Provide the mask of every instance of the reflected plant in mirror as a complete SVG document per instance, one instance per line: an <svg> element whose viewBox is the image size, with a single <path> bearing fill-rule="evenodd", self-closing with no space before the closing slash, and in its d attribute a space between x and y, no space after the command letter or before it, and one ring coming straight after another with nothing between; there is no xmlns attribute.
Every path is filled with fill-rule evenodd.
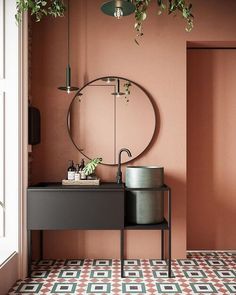
<svg viewBox="0 0 236 295"><path fill-rule="evenodd" d="M124 147L132 151L132 158L125 154L122 156L122 163L129 162L142 154L149 145L153 138L156 128L156 115L152 100L147 93L145 89L135 82L125 78L114 76L106 76L94 80L88 83L77 92L72 101L69 108L67 118L68 130L71 140L80 153L89 159L93 159L100 155L103 160L101 164L112 165L118 165L118 151Z"/></svg>
<svg viewBox="0 0 236 295"><path fill-rule="evenodd" d="M129 96L131 93L130 87L132 86L131 82L129 81L128 81L124 84L125 92L125 96L126 102L129 102Z"/></svg>

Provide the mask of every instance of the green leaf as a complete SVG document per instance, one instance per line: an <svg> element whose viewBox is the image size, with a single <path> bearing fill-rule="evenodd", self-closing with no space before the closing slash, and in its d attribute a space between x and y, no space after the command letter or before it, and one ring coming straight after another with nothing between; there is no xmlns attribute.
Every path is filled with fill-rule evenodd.
<svg viewBox="0 0 236 295"><path fill-rule="evenodd" d="M91 160L90 160L85 166L83 170L87 176L88 175L93 174L98 164L102 162L102 158L95 158Z"/></svg>
<svg viewBox="0 0 236 295"><path fill-rule="evenodd" d="M146 12L143 12L141 15L141 20L144 21L145 20L147 16Z"/></svg>
<svg viewBox="0 0 236 295"><path fill-rule="evenodd" d="M43 0L16 0L16 8L17 12L15 16L16 19L18 23L22 20L22 15L25 11L29 11L31 15L35 16L37 22L41 20L43 16L49 15L57 17L58 16L64 16L65 7L64 4L63 0L50 0L50 4L49 5L49 1Z"/></svg>

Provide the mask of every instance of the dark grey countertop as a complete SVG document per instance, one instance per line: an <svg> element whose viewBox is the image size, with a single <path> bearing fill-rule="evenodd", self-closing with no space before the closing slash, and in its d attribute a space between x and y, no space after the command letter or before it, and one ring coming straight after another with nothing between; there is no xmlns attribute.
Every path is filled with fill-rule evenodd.
<svg viewBox="0 0 236 295"><path fill-rule="evenodd" d="M43 182L28 187L28 190L87 190L85 191L94 190L92 191L97 190L101 191L104 190L124 190L124 184L118 184L114 182L101 182L100 185L62 185L62 183L56 182Z"/></svg>

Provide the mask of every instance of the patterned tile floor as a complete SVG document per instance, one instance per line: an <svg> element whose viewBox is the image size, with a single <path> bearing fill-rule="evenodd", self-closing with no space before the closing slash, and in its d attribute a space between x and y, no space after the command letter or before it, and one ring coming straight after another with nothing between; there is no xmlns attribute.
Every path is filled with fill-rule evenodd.
<svg viewBox="0 0 236 295"><path fill-rule="evenodd" d="M33 262L32 278L17 282L10 290L8 294L43 294L102 294L178 294L236 294L236 253L228 252L188 252L188 259L182 260L173 260L172 264L173 278L167 278L167 267L165 261L153 259L129 260L124 261L126 278L120 279L120 260L44 260Z"/></svg>

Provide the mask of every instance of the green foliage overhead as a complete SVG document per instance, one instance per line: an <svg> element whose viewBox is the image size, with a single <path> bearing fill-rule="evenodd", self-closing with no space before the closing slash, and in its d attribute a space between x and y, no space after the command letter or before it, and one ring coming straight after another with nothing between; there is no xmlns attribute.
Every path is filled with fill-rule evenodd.
<svg viewBox="0 0 236 295"><path fill-rule="evenodd" d="M16 17L17 22L20 22L22 18L22 14L26 11L30 11L28 12L33 16L35 16L36 21L40 21L41 20L43 16L45 16L49 15L54 17L63 16L64 16L65 6L63 0L16 0L16 6L17 12L15 17Z"/></svg>
<svg viewBox="0 0 236 295"><path fill-rule="evenodd" d="M175 14L180 13L185 20L187 24L185 29L189 32L192 30L193 26L193 19L194 17L191 11L192 9L192 5L191 3L187 3L187 1L183 0L155 0L156 1L157 1L158 11L158 15L161 15L163 11L167 10L169 15L172 14L177 15ZM134 0L135 8L136 6L135 13L135 27L134 25L137 35L137 37L141 37L143 34L143 23L147 18L148 13L147 15L148 8L150 4L153 0ZM137 40L135 39L136 43L138 44Z"/></svg>
<svg viewBox="0 0 236 295"><path fill-rule="evenodd" d="M83 170L85 173L85 175L89 175L93 174L98 164L102 162L102 158L96 158L91 160L85 165L85 166Z"/></svg>
<svg viewBox="0 0 236 295"><path fill-rule="evenodd" d="M148 8L151 2L156 1L157 7L158 15L162 14L163 11L167 11L169 15L171 14L175 15L179 13L187 23L186 27L186 31L191 31L193 27L192 3L188 3L188 0L133 0L133 4L135 5L135 28L137 37L141 37L143 34L143 22L147 19L148 13ZM63 16L65 11L65 6L63 0L16 0L16 6L17 10L16 19L19 23L22 17L22 15L25 11L29 11L32 16L35 16L36 21L40 21L43 16L49 15L54 17ZM135 40L138 45L137 38Z"/></svg>

